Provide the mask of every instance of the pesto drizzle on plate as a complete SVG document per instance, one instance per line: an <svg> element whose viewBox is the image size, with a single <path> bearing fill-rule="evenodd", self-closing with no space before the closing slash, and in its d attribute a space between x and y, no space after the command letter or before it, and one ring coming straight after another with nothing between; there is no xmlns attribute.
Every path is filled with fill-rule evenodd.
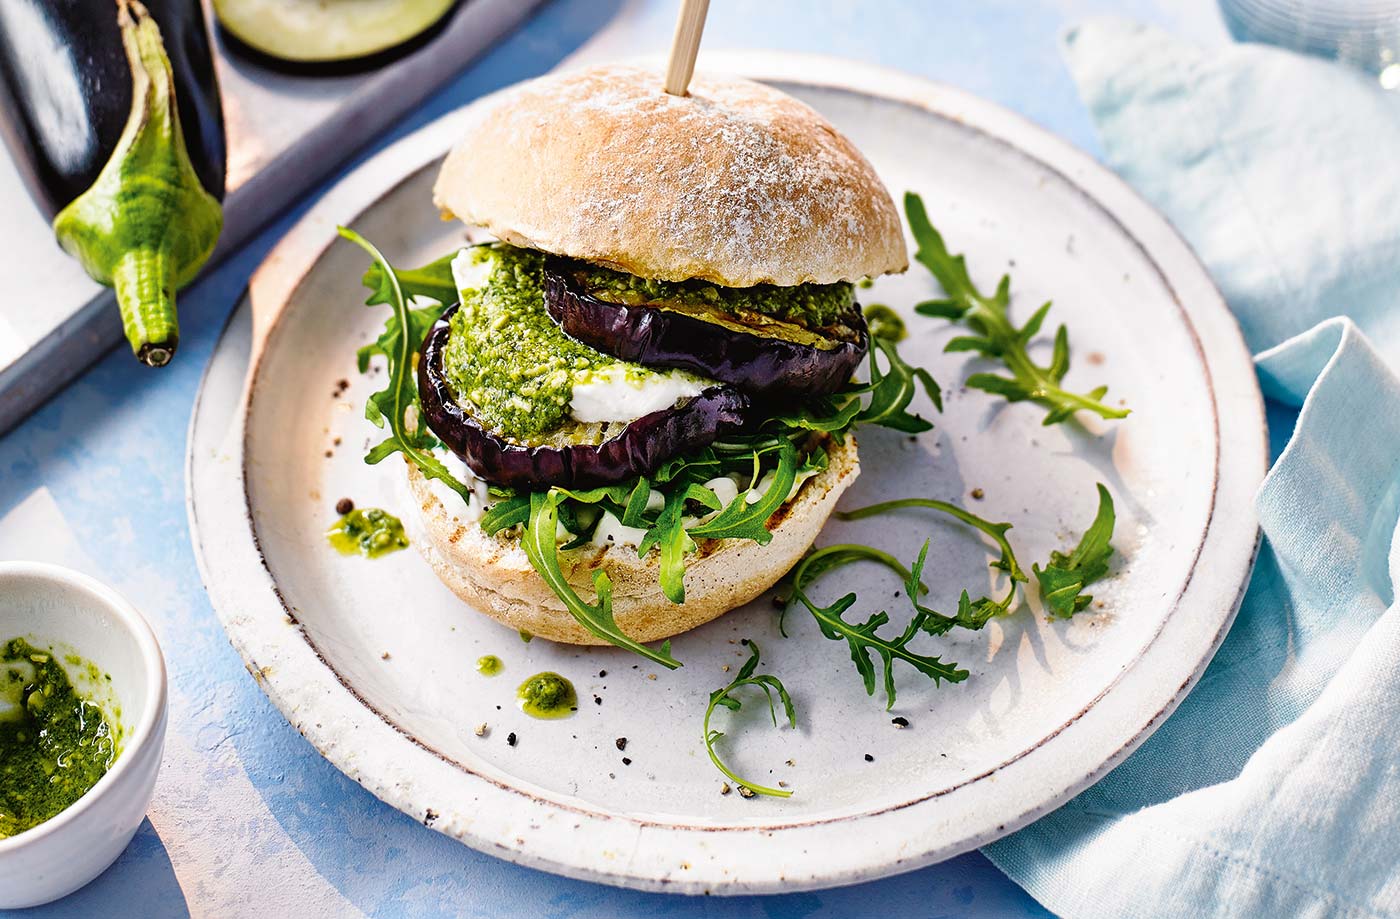
<svg viewBox="0 0 1400 919"><path fill-rule="evenodd" d="M876 303L865 307L863 312L871 335L875 337L898 342L903 341L907 336L906 326L900 315L887 305Z"/></svg>
<svg viewBox="0 0 1400 919"><path fill-rule="evenodd" d="M348 555L361 554L369 558L376 558L406 547L409 543L400 520L382 509L374 508L352 510L338 519L325 533L328 542L342 554Z"/></svg>
<svg viewBox="0 0 1400 919"><path fill-rule="evenodd" d="M517 697L521 710L535 718L546 719L556 719L570 717L577 709L577 694L571 682L557 673L546 671L531 676L518 687Z"/></svg>

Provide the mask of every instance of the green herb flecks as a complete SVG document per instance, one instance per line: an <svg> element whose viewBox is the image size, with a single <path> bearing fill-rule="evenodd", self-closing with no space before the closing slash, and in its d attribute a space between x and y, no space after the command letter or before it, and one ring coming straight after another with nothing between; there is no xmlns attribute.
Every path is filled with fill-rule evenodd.
<svg viewBox="0 0 1400 919"><path fill-rule="evenodd" d="M925 266L942 286L947 298L917 304L915 312L964 324L974 334L955 337L944 349L949 352L974 352L986 358L1001 361L1010 372L1010 377L986 372L969 375L966 385L1006 398L1010 402L1031 401L1048 410L1042 424L1049 425L1065 421L1081 410L1090 411L1106 419L1120 419L1130 414L1128 409L1115 409L1102 402L1108 388L1104 385L1084 394L1071 393L1060 386L1071 364L1067 327L1060 325L1055 335L1051 360L1047 366L1036 365L1026 349L1039 331L1052 304L1046 303L1019 329L1009 319L1010 278L1004 274L993 296L983 295L970 279L963 256L950 254L941 235L930 222L920 196L911 192L905 195L906 216L917 245L915 259Z"/></svg>
<svg viewBox="0 0 1400 919"><path fill-rule="evenodd" d="M1082 593L1086 586L1104 576L1108 570L1108 562L1114 550L1110 544L1115 524L1114 502L1104 485L1098 484L1099 505L1095 518L1073 551L1067 555L1058 551L1052 551L1049 563L1043 568L1033 564L1033 570L1039 583L1040 594L1048 614L1055 618L1069 618L1089 605L1094 597Z"/></svg>
<svg viewBox="0 0 1400 919"><path fill-rule="evenodd" d="M366 404L365 417L382 430L388 421L389 437L372 448L366 456L366 463L373 465L396 453L401 453L427 477L442 482L459 495L465 503L470 503L472 492L468 486L456 479L430 451L437 445L436 439L418 422L418 395L413 373L413 359L428 329L441 313L442 305L412 309L397 274L379 250L353 230L340 226L339 234L369 254L379 271L365 276L377 284L366 305L389 305L393 312L380 339L359 351L359 365L362 373L367 369L370 356L377 354L385 358L388 365L388 382L386 388L371 395ZM414 409L412 425L409 419L410 406Z"/></svg>
<svg viewBox="0 0 1400 919"><path fill-rule="evenodd" d="M743 704L734 692L743 687L752 687L762 690L767 700L774 726L778 726L777 705L780 701L790 728L795 728L795 710L790 696L777 676L756 673L761 654L758 644L745 638L744 643L750 647L750 656L731 682L726 686L711 693L703 720L702 731L707 752L712 762L721 773L737 784L757 794L783 798L791 797L792 792L786 789L766 787L739 777L724 764L715 749L716 742L726 736L723 732L711 728L711 718L717 706L722 706L732 711L739 711Z"/></svg>
<svg viewBox="0 0 1400 919"><path fill-rule="evenodd" d="M892 556L872 547L854 544L841 544L823 548L806 555L791 574L791 599L801 603L815 618L822 633L827 639L847 641L852 658L869 695L874 695L877 674L872 654L880 660L883 672L882 684L887 700L887 709L892 708L896 699L893 663L901 660L938 684L944 680L955 684L967 678L969 672L935 657L910 650L909 645L920 632L929 632L928 623L934 614L920 609L898 637L885 639L876 632L891 620L885 610L875 614L862 623L849 622L843 616L857 600L856 593L849 593L827 606L819 606L807 596L806 589L819 577L839 567L859 561L876 561L907 580L912 573ZM921 587L915 580L911 589L917 592Z"/></svg>

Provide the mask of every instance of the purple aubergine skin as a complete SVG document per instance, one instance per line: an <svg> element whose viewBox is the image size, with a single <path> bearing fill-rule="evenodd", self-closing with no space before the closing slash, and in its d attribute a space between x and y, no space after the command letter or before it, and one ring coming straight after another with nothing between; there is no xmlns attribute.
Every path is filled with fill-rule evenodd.
<svg viewBox="0 0 1400 919"><path fill-rule="evenodd" d="M583 292L556 260L545 264L544 283L547 311L566 333L599 351L640 365L688 370L731 385L765 402L832 394L846 386L868 352L868 329L858 304L843 321L859 334L857 342L842 342L828 349L737 331L687 315L642 304L632 305L609 302Z"/></svg>
<svg viewBox="0 0 1400 919"><path fill-rule="evenodd" d="M510 443L486 429L458 403L442 370L442 354L450 332L449 320L458 307L454 305L446 311L425 336L418 365L419 402L425 421L434 434L479 477L494 484L517 488L565 487L579 489L611 484L653 472L669 458L705 447L721 435L740 429L744 422L749 400L730 386L713 386L680 406L651 413L627 424L620 433L599 445L542 446L530 447Z"/></svg>

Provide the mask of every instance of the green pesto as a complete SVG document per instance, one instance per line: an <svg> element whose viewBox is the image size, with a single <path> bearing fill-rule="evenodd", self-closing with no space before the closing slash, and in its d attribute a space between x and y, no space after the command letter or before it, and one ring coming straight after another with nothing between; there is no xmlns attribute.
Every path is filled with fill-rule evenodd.
<svg viewBox="0 0 1400 919"><path fill-rule="evenodd" d="M476 667L478 673L487 676L495 676L502 672L504 668L503 662L496 655L484 655L477 660Z"/></svg>
<svg viewBox="0 0 1400 919"><path fill-rule="evenodd" d="M520 685L517 691L517 697L521 710L534 717L544 719L555 719L568 717L577 710L577 696L572 683L555 672L542 672L530 677Z"/></svg>
<svg viewBox="0 0 1400 919"><path fill-rule="evenodd" d="M332 546L345 555L361 554L369 558L375 558L407 547L409 543L400 520L382 509L374 508L357 508L344 515L326 531L326 538Z"/></svg>
<svg viewBox="0 0 1400 919"><path fill-rule="evenodd" d="M832 325L848 311L854 301L853 285L849 283L809 284L787 287L764 284L745 288L724 287L702 280L671 282L648 279L594 265L578 264L573 274L584 289L601 299L628 304L653 303L671 303L687 306L715 307L740 318L746 313L755 313L815 329Z"/></svg>
<svg viewBox="0 0 1400 919"><path fill-rule="evenodd" d="M52 656L15 637L0 648L0 839L15 835L56 816L79 799L108 771L119 752L119 732L100 706L77 693L62 665ZM90 677L100 674L95 667L79 658L79 664Z"/></svg>
<svg viewBox="0 0 1400 919"><path fill-rule="evenodd" d="M891 308L883 304L872 304L864 308L864 314L871 336L897 342L904 340L907 336L905 324L901 317Z"/></svg>
<svg viewBox="0 0 1400 919"><path fill-rule="evenodd" d="M443 355L445 373L460 401L488 428L516 442L532 443L568 422L574 383L590 373L623 363L569 338L547 314L542 285L543 254L502 244L470 249L473 258L492 260L489 278L482 290L462 291L462 306L451 319L451 331Z"/></svg>

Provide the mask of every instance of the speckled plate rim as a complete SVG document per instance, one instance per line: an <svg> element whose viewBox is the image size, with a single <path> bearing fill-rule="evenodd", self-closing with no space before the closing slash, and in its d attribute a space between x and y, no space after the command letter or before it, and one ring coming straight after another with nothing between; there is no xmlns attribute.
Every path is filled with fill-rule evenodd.
<svg viewBox="0 0 1400 919"><path fill-rule="evenodd" d="M913 869L983 845L1049 812L1105 774L1148 737L1191 689L1228 630L1248 582L1259 540L1253 498L1268 465L1263 408L1251 359L1232 316L1199 261L1168 223L1117 177L1068 144L1011 112L957 90L883 68L819 56L748 52L704 55L700 66L764 79L840 90L892 100L974 129L1055 171L1113 220L1161 273L1193 328L1215 400L1216 417L1231 420L1219 433L1214 506L1196 558L1210 561L1194 570L1172 614L1139 658L1075 718L1013 760L939 795L915 795L906 805L840 820L723 829L677 825L588 810L478 775L442 758L380 717L322 659L285 607L257 546L243 484L242 446L250 379L233 419L209 417L207 372L192 415L187 463L188 514L201 575L230 639L261 686L292 724L341 771L393 806L484 852L567 876L641 889L718 894L772 893L850 884ZM348 222L452 144L466 116L460 111L431 124L373 157L334 186L274 249L251 283L259 302L282 304L335 237L336 223ZM249 379L276 315L253 313Z"/></svg>

